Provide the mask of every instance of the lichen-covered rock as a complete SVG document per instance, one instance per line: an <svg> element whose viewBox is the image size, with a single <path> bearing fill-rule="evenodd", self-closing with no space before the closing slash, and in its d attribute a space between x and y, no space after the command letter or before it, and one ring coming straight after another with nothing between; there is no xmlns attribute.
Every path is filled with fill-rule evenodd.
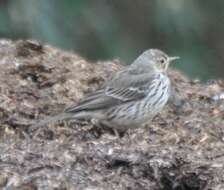
<svg viewBox="0 0 224 190"><path fill-rule="evenodd" d="M119 61L101 61L94 63L88 61L77 55L59 50L50 46L33 41L20 41L14 42L7 40L0 40L0 187L11 189L114 189L141 189L160 190L179 189L183 190L192 189L196 190L209 189L224 189L224 100L223 96L224 88L224 81L210 81L206 85L194 80L190 80L177 71L171 70L169 74L172 82L174 96L162 113L144 128L132 129L121 137L116 136L105 129L97 129L89 123L77 124L61 123L42 128L34 134L29 133L27 129L32 124L48 116L58 113L67 106L77 102L86 94L100 87L116 71L122 67Z"/></svg>

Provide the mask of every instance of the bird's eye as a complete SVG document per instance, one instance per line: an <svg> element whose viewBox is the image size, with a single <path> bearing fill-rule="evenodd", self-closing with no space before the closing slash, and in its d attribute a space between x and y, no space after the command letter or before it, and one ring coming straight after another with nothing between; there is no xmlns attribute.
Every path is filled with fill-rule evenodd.
<svg viewBox="0 0 224 190"><path fill-rule="evenodd" d="M163 63L161 64L165 63L165 59L163 58L161 58L160 61L160 63Z"/></svg>

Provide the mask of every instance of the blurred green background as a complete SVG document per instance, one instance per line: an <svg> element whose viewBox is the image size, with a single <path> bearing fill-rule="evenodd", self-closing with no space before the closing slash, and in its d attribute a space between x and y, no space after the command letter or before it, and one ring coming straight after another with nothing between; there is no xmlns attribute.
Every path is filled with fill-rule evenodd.
<svg viewBox="0 0 224 190"><path fill-rule="evenodd" d="M30 38L40 40L61 48L74 51L89 59L96 60L100 60L118 58L128 63L132 61L144 50L150 48L159 48L171 55L179 55L182 59L174 66L180 69L192 78L198 78L204 80L216 78L224 78L224 1L218 0L144 0L39 0L0 0L0 37L13 39Z"/></svg>

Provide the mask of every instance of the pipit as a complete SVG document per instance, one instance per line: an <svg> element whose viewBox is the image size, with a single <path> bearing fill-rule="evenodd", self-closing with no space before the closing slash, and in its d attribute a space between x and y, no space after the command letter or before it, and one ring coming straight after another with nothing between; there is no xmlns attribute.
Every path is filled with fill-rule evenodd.
<svg viewBox="0 0 224 190"><path fill-rule="evenodd" d="M106 82L105 87L96 91L83 99L77 104L65 109L64 112L31 126L31 129L57 121L70 119L75 120L94 120L96 124L107 126L116 130L124 130L141 126L152 119L156 115L160 112L169 99L170 93L170 81L167 72L168 67L171 62L179 58L180 57L170 57L165 53L157 49L149 49L144 52L130 65L125 67L114 75L110 81Z"/></svg>

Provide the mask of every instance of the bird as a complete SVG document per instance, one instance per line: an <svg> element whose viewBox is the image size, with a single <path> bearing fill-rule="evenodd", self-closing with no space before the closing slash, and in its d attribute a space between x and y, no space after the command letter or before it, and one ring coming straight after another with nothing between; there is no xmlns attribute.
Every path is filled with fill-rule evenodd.
<svg viewBox="0 0 224 190"><path fill-rule="evenodd" d="M101 126L105 126L113 129L122 131L133 128L142 126L153 119L158 114L162 111L170 96L171 88L171 83L167 73L168 68L170 63L179 58L180 57L174 56L170 57L164 52L158 49L148 49L141 54L133 63L124 67L113 75L111 79L107 81L103 87L88 95L82 99L76 104L72 105L65 109L62 113L39 122L30 127L34 129L42 126L64 120L87 120L94 121L94 124Z"/></svg>

